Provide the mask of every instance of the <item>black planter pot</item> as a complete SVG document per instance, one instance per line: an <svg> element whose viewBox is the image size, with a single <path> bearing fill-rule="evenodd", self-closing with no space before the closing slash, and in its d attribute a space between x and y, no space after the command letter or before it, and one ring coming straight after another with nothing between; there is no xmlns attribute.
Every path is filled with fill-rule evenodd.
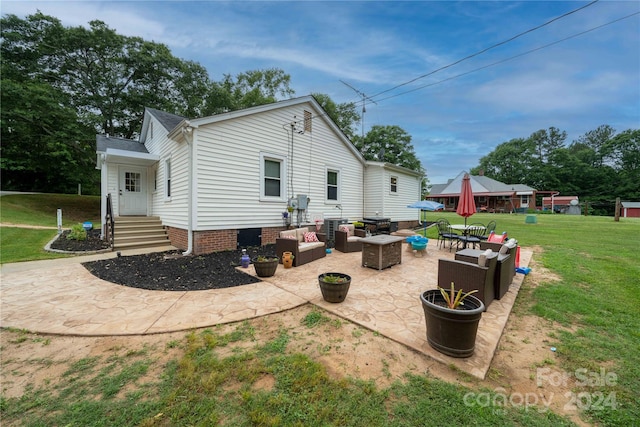
<svg viewBox="0 0 640 427"><path fill-rule="evenodd" d="M438 289L425 291L421 295L421 300L424 312L427 329L427 341L434 349L448 356L459 358L470 357L474 351L478 325L485 307L481 300L472 295L468 296L464 299L464 305L456 309L450 309L446 306L445 301Z"/></svg>
<svg viewBox="0 0 640 427"><path fill-rule="evenodd" d="M339 303L345 300L351 284L351 277L347 274L332 272L320 274L318 277L319 284L324 300L333 303ZM324 280L326 276L338 277L344 280L340 282L332 282Z"/></svg>
<svg viewBox="0 0 640 427"><path fill-rule="evenodd" d="M252 262L254 266L256 273L258 277L270 277L274 275L276 271L279 262L278 258L274 256L270 256L268 260L264 261L258 261L257 257L252 258Z"/></svg>

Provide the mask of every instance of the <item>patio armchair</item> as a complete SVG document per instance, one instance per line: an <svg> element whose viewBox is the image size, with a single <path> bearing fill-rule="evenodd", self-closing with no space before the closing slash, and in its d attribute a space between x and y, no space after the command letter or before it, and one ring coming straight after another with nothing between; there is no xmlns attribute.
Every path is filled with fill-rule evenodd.
<svg viewBox="0 0 640 427"><path fill-rule="evenodd" d="M276 254L282 264L282 254L287 251L294 255L293 266L296 267L326 256L326 247L325 236L314 231L309 231L308 227L302 227L296 229L281 231L279 235L276 239ZM313 240L315 237L316 241Z"/></svg>
<svg viewBox="0 0 640 427"><path fill-rule="evenodd" d="M506 243L502 244L498 243L484 242L480 242L480 249L483 250L490 249L498 253L498 265L496 269L495 285L496 291L496 299L501 299L508 290L515 276L515 266L517 246L517 241L514 239L509 239Z"/></svg>
<svg viewBox="0 0 640 427"><path fill-rule="evenodd" d="M342 224L335 232L335 249L344 253L362 251L362 244L360 240L366 236L366 231L362 229L356 229L353 224Z"/></svg>
<svg viewBox="0 0 640 427"><path fill-rule="evenodd" d="M495 295L494 288L494 276L497 263L497 254L493 253L481 256L474 263L457 260L445 259L439 259L438 270L438 286L449 290L453 281L456 291L461 289L465 293L474 290L478 290L478 292L473 294L485 304L485 311L494 299Z"/></svg>

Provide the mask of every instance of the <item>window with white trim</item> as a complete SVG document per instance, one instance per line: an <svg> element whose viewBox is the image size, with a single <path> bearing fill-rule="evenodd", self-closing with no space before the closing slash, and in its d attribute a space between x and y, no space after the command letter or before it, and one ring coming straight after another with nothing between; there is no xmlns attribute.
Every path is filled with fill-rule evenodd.
<svg viewBox="0 0 640 427"><path fill-rule="evenodd" d="M280 201L285 200L286 192L286 164L285 157L276 155L261 153L260 156L260 196L262 200L275 200Z"/></svg>
<svg viewBox="0 0 640 427"><path fill-rule="evenodd" d="M166 190L165 194L166 198L170 198L171 196L171 159L167 159L165 162L165 166L166 186Z"/></svg>
<svg viewBox="0 0 640 427"><path fill-rule="evenodd" d="M340 180L339 171L330 169L327 169L326 174L326 200L329 202L339 202L339 188Z"/></svg>
<svg viewBox="0 0 640 427"><path fill-rule="evenodd" d="M153 168L154 176L154 191L155 193L158 189L158 170L157 166Z"/></svg>
<svg viewBox="0 0 640 427"><path fill-rule="evenodd" d="M395 194L397 191L398 178L395 176L391 176L390 179L390 192Z"/></svg>
<svg viewBox="0 0 640 427"><path fill-rule="evenodd" d="M132 193L141 193L141 173L137 172L130 172L128 170L125 174L125 191Z"/></svg>

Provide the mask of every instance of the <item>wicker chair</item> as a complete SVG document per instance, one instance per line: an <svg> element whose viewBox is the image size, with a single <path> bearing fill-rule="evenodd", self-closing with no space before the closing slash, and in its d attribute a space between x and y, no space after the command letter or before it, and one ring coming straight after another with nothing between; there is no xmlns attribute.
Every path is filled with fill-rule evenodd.
<svg viewBox="0 0 640 427"><path fill-rule="evenodd" d="M366 230L356 229L350 224L345 226L349 229L348 233L342 230L335 230L335 249L344 253L362 251L362 245L360 238L366 237ZM340 228L344 229L345 225L340 225Z"/></svg>
<svg viewBox="0 0 640 427"><path fill-rule="evenodd" d="M480 242L480 250L490 249L493 251L498 253L498 256L495 280L496 299L501 299L508 290L515 276L515 266L517 246L517 242L511 247L505 244L486 242Z"/></svg>
<svg viewBox="0 0 640 427"><path fill-rule="evenodd" d="M438 286L448 290L453 282L456 290L461 289L464 293L474 290L478 290L478 292L473 294L484 303L486 310L494 299L495 295L494 286L494 276L497 263L497 254L487 257L486 266L480 266L478 262L473 263L457 260L443 259L439 259L438 272Z"/></svg>

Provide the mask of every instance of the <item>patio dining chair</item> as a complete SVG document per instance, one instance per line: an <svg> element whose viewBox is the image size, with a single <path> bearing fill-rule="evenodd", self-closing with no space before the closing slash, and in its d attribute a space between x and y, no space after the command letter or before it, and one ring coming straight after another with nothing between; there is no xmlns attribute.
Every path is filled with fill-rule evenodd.
<svg viewBox="0 0 640 427"><path fill-rule="evenodd" d="M489 235L492 231L495 232L496 226L496 222L497 221L493 220L486 225L483 235L478 237L483 241L487 240Z"/></svg>
<svg viewBox="0 0 640 427"><path fill-rule="evenodd" d="M465 249L471 244L475 250L477 244L478 246L482 240L481 237L484 233L486 229L482 223L471 223L468 228L464 234L458 237L457 249L462 243Z"/></svg>
<svg viewBox="0 0 640 427"><path fill-rule="evenodd" d="M449 252L456 241L457 246L457 241L460 236L452 230L449 221L443 218L442 218L437 221L439 248L449 242Z"/></svg>

